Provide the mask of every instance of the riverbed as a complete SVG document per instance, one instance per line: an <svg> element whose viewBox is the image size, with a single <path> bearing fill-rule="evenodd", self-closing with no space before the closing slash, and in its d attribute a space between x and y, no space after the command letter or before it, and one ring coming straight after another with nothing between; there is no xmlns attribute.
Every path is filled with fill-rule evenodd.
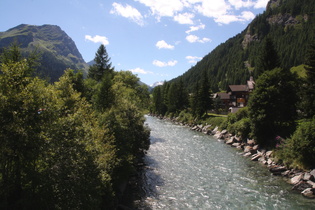
<svg viewBox="0 0 315 210"><path fill-rule="evenodd" d="M222 142L208 135L192 131L189 128L176 125L170 122L147 116L146 122L151 130L151 145L145 158L145 167L143 173L143 185L144 197L139 207L141 209L315 209L315 201L303 197L298 193L291 190L292 186L287 183L282 177L274 176L269 172L267 168L240 155L241 151L228 146Z"/></svg>

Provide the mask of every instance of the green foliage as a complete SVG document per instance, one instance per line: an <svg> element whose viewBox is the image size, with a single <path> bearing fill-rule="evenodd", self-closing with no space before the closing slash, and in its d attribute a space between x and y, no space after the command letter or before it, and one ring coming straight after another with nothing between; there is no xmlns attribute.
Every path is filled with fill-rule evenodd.
<svg viewBox="0 0 315 210"><path fill-rule="evenodd" d="M287 136L291 134L294 129L294 122L297 116L296 109L297 95L296 76L285 70L278 68L271 71L267 71L262 74L257 81L255 89L250 98L248 106L252 132L254 137L258 143L265 146L274 144L272 140L278 135L283 136Z"/></svg>
<svg viewBox="0 0 315 210"><path fill-rule="evenodd" d="M273 41L274 48L278 53L280 63L279 67L286 69L303 64L305 60L305 56L309 45L314 40L315 18L314 14L315 6L311 0L287 0L281 2L279 6L273 9L267 9L264 13L257 16L248 26L245 30L218 46L200 61L181 76L169 82L171 83L182 79L188 91L193 92L194 87L199 80L201 82L203 71L207 71L209 79L210 87L213 92L223 91L227 90L228 85L245 84L251 73L251 70L259 65L259 57L267 36ZM279 20L282 16L283 22L287 22L286 15L292 15L292 18L296 18L301 22L295 24L283 24L280 22L271 23L270 21L274 19ZM302 20L299 16L303 16Z"/></svg>
<svg viewBox="0 0 315 210"><path fill-rule="evenodd" d="M106 48L103 44L98 48L98 49L95 55L94 62L95 60L95 64L91 65L88 72L88 78L91 78L97 81L101 81L103 78L105 73L109 73L110 75L113 71L113 69L111 66L110 59L107 53Z"/></svg>
<svg viewBox="0 0 315 210"><path fill-rule="evenodd" d="M307 53L305 69L306 71L306 77L304 81L304 86L302 86L302 92L301 90L302 99L300 105L300 107L305 117L310 119L311 118L315 115L315 108L314 110L315 104L315 43L311 44Z"/></svg>
<svg viewBox="0 0 315 210"><path fill-rule="evenodd" d="M138 83L139 79L129 72L121 72L113 74L99 82L93 79L83 80L83 74L68 69L58 81L51 85L36 77L31 77L31 63L26 59L15 59L14 55L19 55L17 48L12 48L12 60L7 56L5 62L1 62L0 88L0 209L31 209L35 208L44 209L114 209L117 202L121 184L127 181L133 171L138 155L149 148L149 129L144 125L143 109L147 104L148 94ZM108 81L110 84L109 88L113 97L104 96L102 91L108 89L103 87ZM103 100L107 103L105 107Z"/></svg>
<svg viewBox="0 0 315 210"><path fill-rule="evenodd" d="M255 78L257 78L265 71L275 69L276 67L280 67L280 63L278 54L276 50L275 49L273 42L270 37L267 37L264 41L260 56L256 67L255 70Z"/></svg>
<svg viewBox="0 0 315 210"><path fill-rule="evenodd" d="M291 138L287 139L284 144L280 145L276 153L277 158L283 161L287 165L291 167L299 168L304 169L311 169L315 167L315 117L311 120L306 120L300 123L297 129L291 137Z"/></svg>

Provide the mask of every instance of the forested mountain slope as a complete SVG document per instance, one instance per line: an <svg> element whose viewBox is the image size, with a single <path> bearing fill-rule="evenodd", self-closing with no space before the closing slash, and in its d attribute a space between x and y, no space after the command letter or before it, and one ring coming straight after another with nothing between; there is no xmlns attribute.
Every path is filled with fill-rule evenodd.
<svg viewBox="0 0 315 210"><path fill-rule="evenodd" d="M38 52L40 52L40 62L41 64L36 72L42 77L49 78L51 82L57 81L67 68L75 69L81 69L85 71L87 70L87 65L83 59L74 42L59 26L51 25L34 26L34 25L21 24L4 32L0 32L0 53L5 48L9 46L13 43L17 43L22 50L25 55L37 48Z"/></svg>
<svg viewBox="0 0 315 210"><path fill-rule="evenodd" d="M203 70L207 72L212 91L226 90L228 84L244 84L251 74L255 76L255 68L258 64L262 45L267 36L272 40L280 58L281 67L285 68L289 68L300 65L304 63L306 51L315 36L315 2L312 0L270 0L264 13L258 16L249 24L245 30L221 44L217 47L194 66L182 75L171 81L176 81L182 78L190 92L196 83L201 79Z"/></svg>

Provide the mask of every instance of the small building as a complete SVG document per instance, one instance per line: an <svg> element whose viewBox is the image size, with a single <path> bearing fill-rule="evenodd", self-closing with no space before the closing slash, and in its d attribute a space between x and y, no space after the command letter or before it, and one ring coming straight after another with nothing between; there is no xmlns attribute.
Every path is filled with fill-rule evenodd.
<svg viewBox="0 0 315 210"><path fill-rule="evenodd" d="M227 92L223 93L216 93L213 98L220 98L222 106L223 109L228 110L233 113L237 112L240 108L246 107L249 99L250 93L254 90L255 86L255 83L252 76L250 79L248 80L246 85L229 85Z"/></svg>

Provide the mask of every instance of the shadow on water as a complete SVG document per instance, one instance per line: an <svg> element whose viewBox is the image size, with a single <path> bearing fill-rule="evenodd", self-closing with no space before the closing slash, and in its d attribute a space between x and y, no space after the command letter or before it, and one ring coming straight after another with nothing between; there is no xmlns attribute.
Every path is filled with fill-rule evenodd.
<svg viewBox="0 0 315 210"><path fill-rule="evenodd" d="M158 199L159 195L158 192L160 187L164 185L164 181L158 171L158 163L156 160L149 156L145 156L144 160L144 164L145 164L141 172L141 190L138 195L142 198L135 204L136 209L140 209L147 210L151 209L150 200L157 199ZM159 141L163 139L154 138ZM150 142L153 143L155 142Z"/></svg>
<svg viewBox="0 0 315 210"><path fill-rule="evenodd" d="M161 143L165 142L165 140L161 138L152 137L150 138L151 142L150 140L151 143L149 144L153 145L157 143Z"/></svg>

